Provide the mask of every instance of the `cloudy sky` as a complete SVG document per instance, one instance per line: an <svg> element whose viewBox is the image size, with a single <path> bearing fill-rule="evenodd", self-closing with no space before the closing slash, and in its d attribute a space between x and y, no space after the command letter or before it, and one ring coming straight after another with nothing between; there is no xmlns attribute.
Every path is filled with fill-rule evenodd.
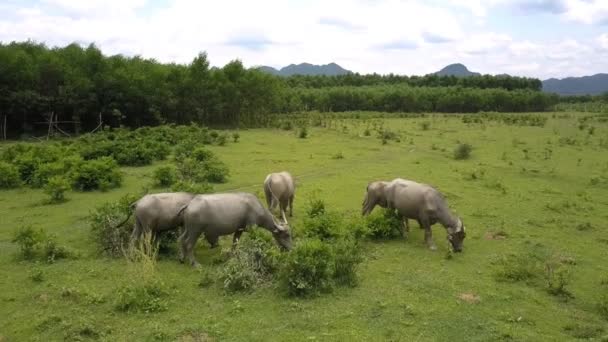
<svg viewBox="0 0 608 342"><path fill-rule="evenodd" d="M494 74L503 73L544 78L588 75L608 71L608 0L282 0L255 1L241 0L206 1L184 0L0 0L0 41L5 43L30 39L52 46L62 46L74 42L86 45L93 42L106 54L138 55L164 62L188 63L200 51L207 52L212 65L221 66L233 59L239 59L247 66L265 65L280 67L293 63L307 62L317 64L335 62L352 71L363 73L391 73L418 75L436 71L447 64L459 62L478 72Z"/></svg>

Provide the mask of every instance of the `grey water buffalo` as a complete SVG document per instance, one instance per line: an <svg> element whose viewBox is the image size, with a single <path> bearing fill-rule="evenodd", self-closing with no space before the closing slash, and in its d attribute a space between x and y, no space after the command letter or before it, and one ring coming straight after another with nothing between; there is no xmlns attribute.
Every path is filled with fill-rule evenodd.
<svg viewBox="0 0 608 342"><path fill-rule="evenodd" d="M397 178L389 182L381 181L373 182L368 185L362 208L362 215L368 215L376 205L390 209L395 209L404 220L406 231L410 231L407 219L415 219L425 231L425 242L430 249L436 250L436 246L432 239L431 226L438 222L446 228L448 240L455 252L462 252L463 241L466 236L466 230L462 220L451 212L443 195L436 189L430 185L399 178Z"/></svg>
<svg viewBox="0 0 608 342"><path fill-rule="evenodd" d="M284 221L286 222L285 212L289 206L289 216L293 217L293 203L295 192L295 183L293 178L290 173L286 171L274 173L268 174L264 182L264 191L268 207L271 211L275 209L278 204L279 206L280 212Z"/></svg>
<svg viewBox="0 0 608 342"><path fill-rule="evenodd" d="M177 192L173 193L165 193L147 194L130 205L135 216L135 222L131 237L131 243L138 241L145 230L151 232L154 240L158 234L164 231L171 230L183 225L183 219L179 212L182 207L190 202L194 198L195 194L184 192ZM119 226L123 224L130 218L131 214L127 217Z"/></svg>
<svg viewBox="0 0 608 342"><path fill-rule="evenodd" d="M287 222L281 224L260 201L254 194L239 192L237 193L222 193L198 195L180 210L183 214L185 229L179 240L182 253L182 258L186 258L191 265L197 266L193 251L199 236L204 233L205 237L209 243L216 244L220 236L233 234L233 247L237 244L242 232L255 225L270 231L279 246L285 249L291 249L291 234Z"/></svg>

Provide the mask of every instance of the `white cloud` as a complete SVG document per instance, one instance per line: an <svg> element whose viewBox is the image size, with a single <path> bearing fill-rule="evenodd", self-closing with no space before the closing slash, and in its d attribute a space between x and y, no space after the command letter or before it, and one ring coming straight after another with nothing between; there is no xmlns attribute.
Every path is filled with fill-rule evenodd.
<svg viewBox="0 0 608 342"><path fill-rule="evenodd" d="M598 45L600 50L608 51L608 33L603 33L605 34L602 34L596 38L596 41Z"/></svg>
<svg viewBox="0 0 608 342"><path fill-rule="evenodd" d="M608 34L587 42L568 40L553 42L519 40L504 32L494 32L474 22L492 20L488 13L494 6L505 4L507 0L445 0L450 6L441 7L422 0L383 0L377 1L355 0L338 0L329 2L321 0L301 1L267 0L262 7L256 2L241 0L226 0L219 2L203 2L195 0L171 0L162 8L155 7L156 2L140 0L100 1L45 0L35 5L0 5L0 10L11 15L0 15L0 41L22 41L29 38L50 44L63 46L72 42L94 42L107 54L137 54L164 62L188 63L201 51L207 51L212 65L220 66L238 57L247 66L259 65L284 66L290 63L307 62L317 64L335 62L348 69L363 73L378 73L423 74L433 72L450 63L461 62L474 71L496 74L505 72L540 77L587 72L608 66L606 62L593 55L590 46L601 46L608 49ZM574 4L584 0L567 0ZM597 1L586 0L597 7ZM453 11L455 6L466 11Z"/></svg>
<svg viewBox="0 0 608 342"><path fill-rule="evenodd" d="M564 0L567 9L563 16L568 20L589 24L608 24L608 1L604 0Z"/></svg>

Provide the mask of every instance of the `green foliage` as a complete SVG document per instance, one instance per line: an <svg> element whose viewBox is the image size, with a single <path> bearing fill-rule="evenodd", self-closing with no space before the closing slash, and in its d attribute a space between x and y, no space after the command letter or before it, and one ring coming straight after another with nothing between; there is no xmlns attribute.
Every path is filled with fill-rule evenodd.
<svg viewBox="0 0 608 342"><path fill-rule="evenodd" d="M170 191L177 192L187 192L197 194L213 193L213 186L206 182L197 183L189 181L180 180L173 184Z"/></svg>
<svg viewBox="0 0 608 342"><path fill-rule="evenodd" d="M323 292L331 291L333 283L332 278L335 266L334 257L330 246L317 239L308 239L302 241L291 250L285 261L280 275L282 287L292 296L299 296L303 297L317 295Z"/></svg>
<svg viewBox="0 0 608 342"><path fill-rule="evenodd" d="M165 298L168 296L168 292L163 284L159 282L150 282L150 283L138 285L128 285L118 289L116 296L115 308L120 311L125 312L130 312L153 313L166 311L169 308Z"/></svg>
<svg viewBox="0 0 608 342"><path fill-rule="evenodd" d="M21 226L15 233L12 242L17 244L19 247L21 257L25 259L30 259L34 257L37 248L44 240L45 236L43 230L36 230L29 226Z"/></svg>
<svg viewBox="0 0 608 342"><path fill-rule="evenodd" d="M356 239L350 238L346 238L336 241L333 247L335 259L334 262L334 276L335 282L339 285L355 287L358 284L357 267L363 260L361 248Z"/></svg>
<svg viewBox="0 0 608 342"><path fill-rule="evenodd" d="M106 254L112 256L121 256L127 246L133 227L131 221L119 226L119 224L125 220L132 212L131 204L135 202L139 197L128 194L113 202L107 202L97 207L89 214L87 219L91 228L96 243L99 249Z"/></svg>
<svg viewBox="0 0 608 342"><path fill-rule="evenodd" d="M377 211L366 217L367 233L372 239L380 240L387 239L391 239L401 235L401 233L404 229L402 220L395 210L380 208Z"/></svg>
<svg viewBox="0 0 608 342"><path fill-rule="evenodd" d="M217 144L220 146L224 146L227 143L228 137L226 133L223 133L218 136L216 140L217 140Z"/></svg>
<svg viewBox="0 0 608 342"><path fill-rule="evenodd" d="M472 150L472 146L470 144L466 143L459 143L454 150L454 159L458 160L462 160L469 159L471 155Z"/></svg>
<svg viewBox="0 0 608 342"><path fill-rule="evenodd" d="M240 134L238 132L235 132L232 134L233 142L236 143L238 142L240 138Z"/></svg>
<svg viewBox="0 0 608 342"><path fill-rule="evenodd" d="M19 172L19 169L13 165L5 162L0 161L0 189L7 189L19 187L21 183Z"/></svg>
<svg viewBox="0 0 608 342"><path fill-rule="evenodd" d="M429 121L424 121L420 123L420 126L421 130L426 131L430 129L430 125L431 126Z"/></svg>
<svg viewBox="0 0 608 342"><path fill-rule="evenodd" d="M307 138L308 134L308 131L306 126L302 126L299 131L298 133L298 137L301 139L303 139Z"/></svg>
<svg viewBox="0 0 608 342"><path fill-rule="evenodd" d="M219 277L223 284L223 288L228 292L249 291L271 279L273 274L278 269L280 253L273 240L270 235L257 229L252 229L239 242L238 246L232 253L232 257L224 264Z"/></svg>
<svg viewBox="0 0 608 342"><path fill-rule="evenodd" d="M60 176L54 176L49 179L47 183L44 187L44 191L49 197L51 203L57 203L61 202L65 200L65 192L70 189L70 185L68 181L64 177Z"/></svg>
<svg viewBox="0 0 608 342"><path fill-rule="evenodd" d="M81 191L104 190L120 186L122 182L122 174L115 160L109 157L102 157L98 159L83 161L74 166L70 174L72 181L73 187Z"/></svg>
<svg viewBox="0 0 608 342"><path fill-rule="evenodd" d="M343 228L342 219L337 213L324 211L317 214L310 216L304 218L304 227L303 232L304 236L319 239L323 241L332 240L336 239L345 235Z"/></svg>
<svg viewBox="0 0 608 342"><path fill-rule="evenodd" d="M317 198L312 198L307 202L306 213L308 218L313 218L326 212L325 206L325 202L321 199Z"/></svg>
<svg viewBox="0 0 608 342"><path fill-rule="evenodd" d="M42 270L38 267L35 267L31 269L29 273L29 278L33 281L38 283L43 281L44 279L44 274Z"/></svg>
<svg viewBox="0 0 608 342"><path fill-rule="evenodd" d="M164 165L166 166L161 166L155 169L153 173L153 178L156 186L163 187L170 187L176 182L177 178L177 172L175 166L171 165Z"/></svg>

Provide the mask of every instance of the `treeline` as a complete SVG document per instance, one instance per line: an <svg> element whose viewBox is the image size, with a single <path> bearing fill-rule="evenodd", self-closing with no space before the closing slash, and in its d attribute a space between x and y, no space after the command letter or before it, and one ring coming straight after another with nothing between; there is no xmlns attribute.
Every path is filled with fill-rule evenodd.
<svg viewBox="0 0 608 342"><path fill-rule="evenodd" d="M332 77L298 77L284 78L245 68L239 60L232 61L221 68L210 68L206 53L201 53L188 64L163 64L154 60L137 57L105 56L93 44L86 47L73 44L60 48L49 48L42 44L27 42L0 44L0 129L0 135L5 129L9 137L47 133L51 116L57 127L50 126L54 131L74 133L88 132L102 125L134 127L167 123L186 124L193 122L215 127L228 126L266 126L277 114L313 110L326 111L366 110L396 112L462 112L491 111L515 112L548 110L557 100L557 96L540 93L531 79L482 76L464 79L432 76L418 77L359 75ZM312 86L316 80L322 80L326 86Z"/></svg>
<svg viewBox="0 0 608 342"><path fill-rule="evenodd" d="M370 74L366 75L354 74L346 74L348 75L328 76L320 75L316 76L304 75L296 75L286 78L287 84L291 87L320 88L330 87L351 86L355 87L364 86L391 85L404 85L414 87L458 87L487 89L492 88L500 88L508 90L518 90L518 89L538 91L542 90L542 83L539 79L501 75L497 76L485 75L464 77L431 75L419 76L410 76L389 74L389 75Z"/></svg>

